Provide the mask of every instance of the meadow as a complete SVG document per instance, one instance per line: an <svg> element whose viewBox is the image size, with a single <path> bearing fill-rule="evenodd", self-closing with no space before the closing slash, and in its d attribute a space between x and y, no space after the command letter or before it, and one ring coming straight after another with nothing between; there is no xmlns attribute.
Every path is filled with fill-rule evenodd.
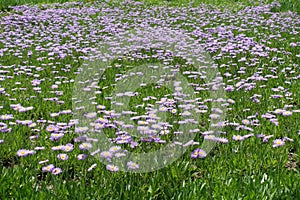
<svg viewBox="0 0 300 200"><path fill-rule="evenodd" d="M125 1L93 1L71 2L63 0L27 1L11 1L5 0L0 3L0 181L0 199L196 199L300 199L300 125L300 80L299 64L300 60L300 10L298 1L212 1L167 1L149 0L142 2L129 0Z"/></svg>

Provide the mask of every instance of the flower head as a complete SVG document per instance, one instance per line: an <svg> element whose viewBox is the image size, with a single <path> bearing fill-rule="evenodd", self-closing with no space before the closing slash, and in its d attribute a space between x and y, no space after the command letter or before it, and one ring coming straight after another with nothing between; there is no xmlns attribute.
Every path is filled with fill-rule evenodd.
<svg viewBox="0 0 300 200"><path fill-rule="evenodd" d="M138 164L131 161L127 163L127 167L130 169L134 170L139 168L139 165Z"/></svg>
<svg viewBox="0 0 300 200"><path fill-rule="evenodd" d="M58 154L57 157L58 159L63 160L67 160L68 159L68 155L66 154Z"/></svg>
<svg viewBox="0 0 300 200"><path fill-rule="evenodd" d="M44 172L52 172L52 170L56 167L52 164L50 164L48 165L43 167L42 170Z"/></svg>
<svg viewBox="0 0 300 200"><path fill-rule="evenodd" d="M52 170L52 174L57 175L61 173L62 173L62 169L60 168L55 168Z"/></svg>
<svg viewBox="0 0 300 200"><path fill-rule="evenodd" d="M277 139L273 141L273 147L277 147L282 146L285 144L285 141L281 139Z"/></svg>
<svg viewBox="0 0 300 200"><path fill-rule="evenodd" d="M115 172L119 170L119 168L117 166L109 164L109 165L106 166L106 169L112 172Z"/></svg>
<svg viewBox="0 0 300 200"><path fill-rule="evenodd" d="M207 155L205 151L199 148L198 148L192 152L191 155L192 158L205 158Z"/></svg>
<svg viewBox="0 0 300 200"><path fill-rule="evenodd" d="M243 136L238 135L234 135L232 138L232 139L237 141L241 141L245 139Z"/></svg>
<svg viewBox="0 0 300 200"><path fill-rule="evenodd" d="M84 142L85 143L80 144L79 147L81 150L88 150L92 148L92 144Z"/></svg>
<svg viewBox="0 0 300 200"><path fill-rule="evenodd" d="M24 157L28 155L34 154L34 151L32 150L20 149L19 151L18 149L17 155L21 157Z"/></svg>

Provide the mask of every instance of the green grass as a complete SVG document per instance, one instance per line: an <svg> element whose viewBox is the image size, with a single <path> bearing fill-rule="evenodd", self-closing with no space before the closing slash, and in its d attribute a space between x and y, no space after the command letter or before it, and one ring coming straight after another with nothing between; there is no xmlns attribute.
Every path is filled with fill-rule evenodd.
<svg viewBox="0 0 300 200"><path fill-rule="evenodd" d="M0 139L4 138L5 142L0 145L0 199L104 199L155 199L159 200L166 199L190 200L207 199L241 199L249 200L260 199L264 200L275 199L299 199L300 195L299 185L300 175L299 171L300 157L299 122L300 118L299 113L295 113L290 117L278 116L280 126L275 126L265 119L259 118L262 125L255 128L255 133L274 134L275 138L286 136L294 139L294 142L287 142L285 146L278 148L272 148L271 141L266 144L254 137L241 142L232 140L227 144L218 144L210 154L204 159L191 159L189 154L193 148L171 165L158 171L140 174L118 172L114 173L107 171L104 164L98 162L98 166L91 172L86 171L97 160L90 157L85 161L80 162L74 157L80 153L77 144L68 161L60 161L56 159L57 152L51 151L40 151L35 155L22 158L15 155L20 148L26 148L30 149L36 146L44 146L49 150L55 143L44 138L50 134L45 131L44 125L38 124L36 128L41 128L40 139L31 141L27 138L36 134L33 129L22 125L14 126L11 133L0 133ZM0 112L14 114L17 119L24 120L29 119L36 120L40 118L56 121L70 121L72 115L63 115L53 119L49 114L63 110L72 109L72 101L73 83L68 83L60 85L58 90L64 92L60 99L66 102L61 105L54 102L46 102L42 99L53 97L50 87L57 81L62 79L56 76L66 76L69 80L76 78L74 74L82 63L81 59L79 63L73 62L82 54L74 53L73 55L62 60L44 60L45 67L35 57L19 59L12 55L5 55L0 62L6 66L15 65L41 66L46 69L40 72L33 69L33 73L40 74L39 79L46 79L40 86L44 93L40 94L35 92L31 83L34 77L23 75L15 76L0 83L12 96L8 97L0 94L0 104L4 107ZM235 104L229 106L233 110L228 112L226 120L239 122L258 111L260 115L276 108L280 108L287 104L293 104L295 109L300 109L299 89L300 85L299 81L294 81L290 84L285 83L286 77L294 73L279 73L279 78L265 82L257 82L257 89L248 92L236 91L227 94L227 98L236 100ZM241 78L245 78L261 67L267 66L262 71L263 76L270 73L267 67L278 66L278 73L291 63L299 63L297 56L299 48L291 51L289 43L300 40L289 32L282 32L286 40L282 42L270 38L271 48L282 48L293 53L288 55L272 53L266 58L260 58L258 66L248 69L246 74L238 74L238 68L232 65L219 69L223 76L227 70ZM112 68L106 71L106 80L99 83L100 88L108 87L107 93L97 96L97 100L108 107L111 103L103 98L110 95L112 90L116 73L123 73L128 70L127 65L139 66L139 60L132 62L124 60L113 64L120 64L121 68ZM194 2L196 6L203 2L234 10L255 4L250 1L218 1L207 0ZM57 176L40 172L42 166L38 162L45 159L49 159L51 163L63 168L63 173ZM268 98L273 94L271 88L282 86L289 89L293 98L280 101ZM282 7L273 12L291 10L299 13L299 4L295 1L282 1ZM20 103L24 106L34 105L34 110L23 113L19 113L9 108L11 103ZM217 61L219 65L231 63L238 63L237 60L245 56L249 59L256 57L246 52L233 59L224 57ZM144 97L149 95L159 97L163 96L167 91L160 93L151 86L143 90L138 90ZM244 130L238 131L231 127L224 127L229 139L234 135L239 134L243 135L249 133ZM56 145L70 143L75 135L72 129L70 134L64 138ZM252 104L248 99L255 94L261 94L261 104ZM265 29L261 27L256 27L261 37L272 34L272 30ZM257 41L261 40L253 30L243 32ZM13 1L3 1L0 6L4 11L10 5L15 5ZM170 6L188 5L187 1L170 1ZM271 58L276 56L281 57L287 63L271 62ZM159 5L163 1L147 0L148 6ZM129 105L139 104L142 100L138 98L132 98ZM212 23L203 28L214 27L228 21L221 21L216 23ZM18 5L25 3L40 3L40 1L17 1ZM66 64L72 64L71 71L62 71ZM60 74L52 74L54 64ZM27 91L13 90L19 87L27 88ZM63 2L49 0L42 3ZM208 126L204 124L201 128L203 132ZM187 24L181 27L189 31ZM13 74L14 69L10 68L8 73ZM92 17L102 16L100 12ZM290 66L297 73L298 68ZM216 57L218 51L210 55ZM224 77L226 83L231 78ZM17 86L16 82L22 82L21 86ZM242 111L248 108L252 109L247 112ZM195 23L196 18L192 18L191 22ZM4 48L4 44L0 43L0 48ZM266 88L258 88L265 84ZM17 100L8 100L15 97ZM32 95L37 97L29 99Z"/></svg>

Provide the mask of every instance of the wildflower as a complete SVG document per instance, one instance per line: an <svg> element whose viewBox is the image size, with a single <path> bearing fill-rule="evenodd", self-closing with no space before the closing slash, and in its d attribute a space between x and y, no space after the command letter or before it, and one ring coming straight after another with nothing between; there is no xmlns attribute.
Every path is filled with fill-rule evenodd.
<svg viewBox="0 0 300 200"><path fill-rule="evenodd" d="M49 162L49 160L42 160L44 161L40 161L39 164L43 164Z"/></svg>
<svg viewBox="0 0 300 200"><path fill-rule="evenodd" d="M252 134L248 134L243 136L245 139L251 137L255 136L254 135L253 132Z"/></svg>
<svg viewBox="0 0 300 200"><path fill-rule="evenodd" d="M74 149L74 145L70 143L66 144L66 145L62 147L62 150L66 152L70 152Z"/></svg>
<svg viewBox="0 0 300 200"><path fill-rule="evenodd" d="M275 136L273 135L267 135L269 136L264 136L263 138L263 142L268 142L269 139Z"/></svg>
<svg viewBox="0 0 300 200"><path fill-rule="evenodd" d="M95 112L91 112L93 113L89 113L85 115L87 118L92 119L90 118L95 118L97 115L97 113Z"/></svg>
<svg viewBox="0 0 300 200"><path fill-rule="evenodd" d="M67 160L68 159L68 155L66 154L58 154L57 157L58 159L63 160Z"/></svg>
<svg viewBox="0 0 300 200"><path fill-rule="evenodd" d="M226 138L216 138L216 142L217 141L221 143L228 143L228 139Z"/></svg>
<svg viewBox="0 0 300 200"><path fill-rule="evenodd" d="M231 104L234 104L236 102L232 99L228 99L227 102Z"/></svg>
<svg viewBox="0 0 300 200"><path fill-rule="evenodd" d="M90 171L94 169L97 165L98 164L93 164L92 166L88 168L88 171Z"/></svg>
<svg viewBox="0 0 300 200"><path fill-rule="evenodd" d="M211 114L208 116L212 119L218 119L220 116L221 115L215 114Z"/></svg>
<svg viewBox="0 0 300 200"><path fill-rule="evenodd" d="M100 152L100 149L98 149L90 153L91 156L93 156Z"/></svg>
<svg viewBox="0 0 300 200"><path fill-rule="evenodd" d="M191 155L192 158L205 158L207 155L205 151L199 148L198 148L192 152Z"/></svg>
<svg viewBox="0 0 300 200"><path fill-rule="evenodd" d="M282 109L277 109L273 112L276 114L280 114L284 112L284 110Z"/></svg>
<svg viewBox="0 0 300 200"><path fill-rule="evenodd" d="M284 116L291 116L293 113L290 111L283 111L282 114Z"/></svg>
<svg viewBox="0 0 300 200"><path fill-rule="evenodd" d="M251 122L247 119L243 119L245 120L242 120L242 124L247 125L251 124L249 123Z"/></svg>
<svg viewBox="0 0 300 200"><path fill-rule="evenodd" d="M130 169L134 170L139 168L139 165L138 164L131 161L127 163L127 167Z"/></svg>
<svg viewBox="0 0 300 200"><path fill-rule="evenodd" d="M112 172L115 172L119 170L119 168L117 166L109 164L109 165L106 166L106 169Z"/></svg>
<svg viewBox="0 0 300 200"><path fill-rule="evenodd" d="M46 127L46 130L49 132L55 132L57 129L57 127L53 125L50 125Z"/></svg>
<svg viewBox="0 0 300 200"><path fill-rule="evenodd" d="M76 133L83 133L88 131L88 127L76 127L75 130Z"/></svg>
<svg viewBox="0 0 300 200"><path fill-rule="evenodd" d="M9 120L14 118L12 114L4 114L6 115L1 115L0 118L2 120Z"/></svg>
<svg viewBox="0 0 300 200"><path fill-rule="evenodd" d="M0 94L5 92L5 88L1 88L0 86Z"/></svg>
<svg viewBox="0 0 300 200"><path fill-rule="evenodd" d="M285 141L281 139L277 139L273 141L273 147L277 147L282 146L285 144Z"/></svg>
<svg viewBox="0 0 300 200"><path fill-rule="evenodd" d="M52 170L56 167L52 164L49 164L49 165L42 167L42 171L45 172L52 172Z"/></svg>
<svg viewBox="0 0 300 200"><path fill-rule="evenodd" d="M113 153L120 151L122 148L118 146L114 146L110 148L109 151Z"/></svg>
<svg viewBox="0 0 300 200"><path fill-rule="evenodd" d="M213 135L204 135L204 139L207 140L215 140L217 138Z"/></svg>
<svg viewBox="0 0 300 200"><path fill-rule="evenodd" d="M88 143L83 143L79 145L79 148L82 150L88 150L92 148L92 144Z"/></svg>
<svg viewBox="0 0 300 200"><path fill-rule="evenodd" d="M59 141L64 135L65 134L59 133L52 133L49 139L53 141Z"/></svg>
<svg viewBox="0 0 300 200"><path fill-rule="evenodd" d="M294 140L290 138L286 137L284 137L283 140L284 141L288 140L289 141L293 142Z"/></svg>
<svg viewBox="0 0 300 200"><path fill-rule="evenodd" d="M113 155L111 152L107 151L103 151L102 153L101 151L101 155L100 153L101 157L108 159L110 159Z"/></svg>
<svg viewBox="0 0 300 200"><path fill-rule="evenodd" d="M103 105L97 105L96 108L100 110L104 110L106 107Z"/></svg>
<svg viewBox="0 0 300 200"><path fill-rule="evenodd" d="M35 147L34 150L44 150L46 148L44 147Z"/></svg>
<svg viewBox="0 0 300 200"><path fill-rule="evenodd" d="M60 115L60 113L50 113L51 118L52 117L56 117Z"/></svg>
<svg viewBox="0 0 300 200"><path fill-rule="evenodd" d="M62 173L62 169L60 168L55 168L52 170L52 174L57 175L61 173Z"/></svg>
<svg viewBox="0 0 300 200"><path fill-rule="evenodd" d="M28 155L34 154L34 151L31 150L21 149L19 151L18 149L17 155L21 157L24 157Z"/></svg>
<svg viewBox="0 0 300 200"><path fill-rule="evenodd" d="M85 160L87 157L87 155L85 154L79 154L77 157L78 160Z"/></svg>
<svg viewBox="0 0 300 200"><path fill-rule="evenodd" d="M160 134L162 135L166 135L170 133L170 130L166 129L162 129L164 130L161 130Z"/></svg>
<svg viewBox="0 0 300 200"><path fill-rule="evenodd" d="M124 153L116 153L115 156L117 158L119 158L125 156L127 155Z"/></svg>
<svg viewBox="0 0 300 200"><path fill-rule="evenodd" d="M161 106L160 108L159 106L159 111L164 112L168 111L167 107Z"/></svg>
<svg viewBox="0 0 300 200"><path fill-rule="evenodd" d="M58 150L63 150L64 146L62 145L58 145L60 146L55 146L51 148L53 151Z"/></svg>
<svg viewBox="0 0 300 200"><path fill-rule="evenodd" d="M238 135L234 135L232 138L232 139L237 141L241 141L245 139L243 136Z"/></svg>

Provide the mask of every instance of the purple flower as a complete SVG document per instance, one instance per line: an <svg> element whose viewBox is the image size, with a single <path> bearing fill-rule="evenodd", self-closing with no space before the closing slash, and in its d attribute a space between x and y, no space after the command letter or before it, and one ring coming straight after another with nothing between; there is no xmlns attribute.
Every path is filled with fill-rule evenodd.
<svg viewBox="0 0 300 200"><path fill-rule="evenodd" d="M139 165L138 164L131 161L127 163L127 167L130 169L134 170L139 168Z"/></svg>
<svg viewBox="0 0 300 200"><path fill-rule="evenodd" d="M231 138L236 141L241 141L245 139L243 136L237 135L235 135Z"/></svg>
<svg viewBox="0 0 300 200"><path fill-rule="evenodd" d="M65 134L59 133L52 133L49 139L53 141L59 141L64 135Z"/></svg>
<svg viewBox="0 0 300 200"><path fill-rule="evenodd" d="M281 139L277 139L273 141L273 147L277 147L282 146L285 144L285 141Z"/></svg>
<svg viewBox="0 0 300 200"><path fill-rule="evenodd" d="M76 133L83 133L88 131L88 127L76 127L75 130Z"/></svg>
<svg viewBox="0 0 300 200"><path fill-rule="evenodd" d="M49 165L42 167L42 171L45 172L52 172L52 170L56 167L52 164L49 164Z"/></svg>
<svg viewBox="0 0 300 200"><path fill-rule="evenodd" d="M230 85L228 85L225 89L225 91L229 91L230 92L234 91L234 86Z"/></svg>
<svg viewBox="0 0 300 200"><path fill-rule="evenodd" d="M2 120L9 120L14 118L12 114L4 114L6 115L1 115L0 118Z"/></svg>
<svg viewBox="0 0 300 200"><path fill-rule="evenodd" d="M74 145L70 143L66 144L66 145L62 147L62 150L66 152L70 152L74 149Z"/></svg>
<svg viewBox="0 0 300 200"><path fill-rule="evenodd" d="M192 152L191 155L192 158L205 158L207 155L205 151L199 148L198 148Z"/></svg>
<svg viewBox="0 0 300 200"><path fill-rule="evenodd" d="M17 155L21 157L25 157L25 156L34 154L34 151L32 150L21 149L17 151Z"/></svg>
<svg viewBox="0 0 300 200"><path fill-rule="evenodd" d="M264 136L263 138L263 142L266 142L264 143L268 142L269 139L275 136L273 135L267 135L269 136Z"/></svg>
<svg viewBox="0 0 300 200"><path fill-rule="evenodd" d="M113 156L113 154L109 151L103 151L102 153L101 151L101 155L100 153L101 157L108 159L112 158Z"/></svg>
<svg viewBox="0 0 300 200"><path fill-rule="evenodd" d="M109 152L114 153L120 151L122 148L119 146L112 146L109 150Z"/></svg>
<svg viewBox="0 0 300 200"><path fill-rule="evenodd" d="M63 160L67 160L68 159L68 155L66 154L58 154L57 157L58 159Z"/></svg>
<svg viewBox="0 0 300 200"><path fill-rule="evenodd" d="M92 148L92 144L88 143L84 142L86 143L83 143L79 145L79 149L84 150L88 150Z"/></svg>
<svg viewBox="0 0 300 200"><path fill-rule="evenodd" d="M293 113L294 112L288 111L283 111L282 114L284 116L291 116Z"/></svg>
<svg viewBox="0 0 300 200"><path fill-rule="evenodd" d="M108 164L106 167L106 169L112 172L115 172L119 170L119 168L118 167L114 165Z"/></svg>
<svg viewBox="0 0 300 200"><path fill-rule="evenodd" d="M60 168L56 168L52 169L52 174L57 175L61 173L62 173L62 169Z"/></svg>
<svg viewBox="0 0 300 200"><path fill-rule="evenodd" d="M87 157L87 155L85 154L79 154L77 157L78 160L85 160Z"/></svg>
<svg viewBox="0 0 300 200"><path fill-rule="evenodd" d="M49 132L53 132L57 131L57 127L53 125L48 125L46 128L47 131Z"/></svg>

